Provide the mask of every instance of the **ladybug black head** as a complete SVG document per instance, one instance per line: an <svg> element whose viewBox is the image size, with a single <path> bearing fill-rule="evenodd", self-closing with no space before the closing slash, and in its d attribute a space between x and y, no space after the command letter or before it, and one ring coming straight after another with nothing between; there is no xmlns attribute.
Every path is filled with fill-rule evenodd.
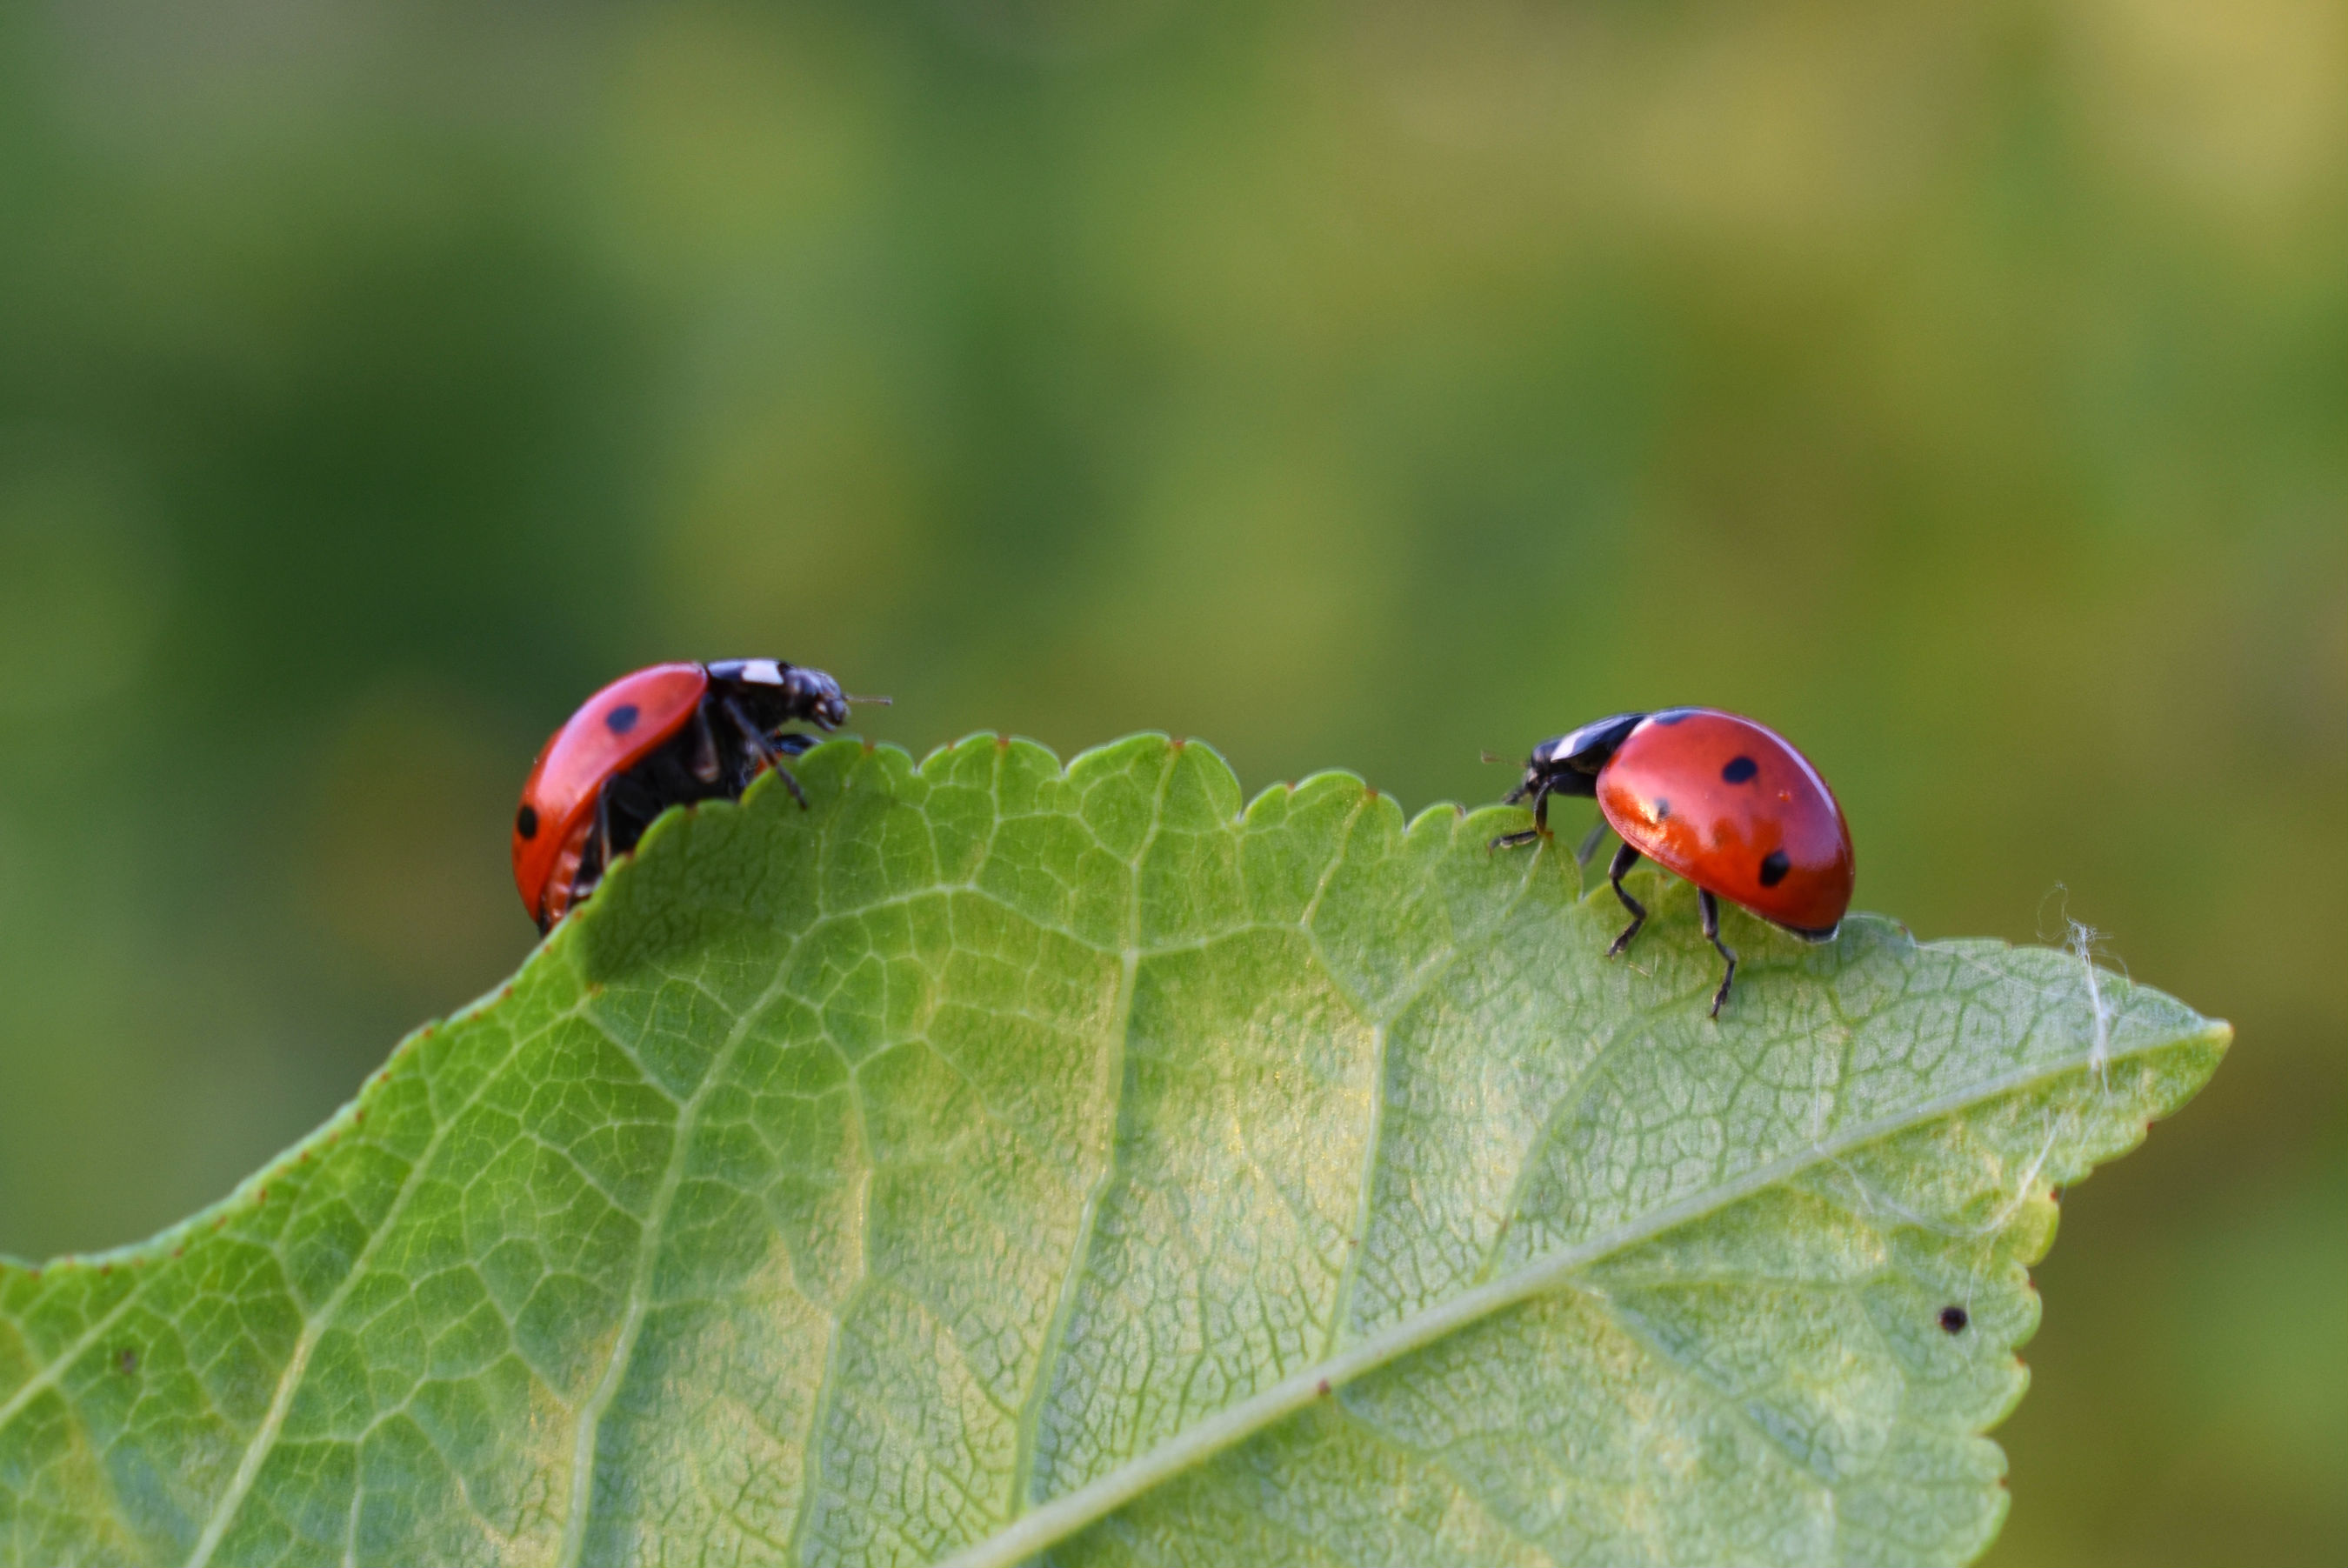
<svg viewBox="0 0 2348 1568"><path fill-rule="evenodd" d="M792 665L788 673L796 704L809 720L826 730L836 728L848 718L849 704L835 678L826 672Z"/></svg>

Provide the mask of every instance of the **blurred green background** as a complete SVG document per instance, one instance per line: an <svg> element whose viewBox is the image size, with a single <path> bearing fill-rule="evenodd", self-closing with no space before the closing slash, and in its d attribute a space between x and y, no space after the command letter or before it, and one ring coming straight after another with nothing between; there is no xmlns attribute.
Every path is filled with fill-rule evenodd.
<svg viewBox="0 0 2348 1568"><path fill-rule="evenodd" d="M2137 975L2240 1026L2226 1069L2148 1148L2068 1195L2026 1402L2003 1432L2015 1468L2002 1564L2348 1562L2348 6L2299 0L1779 5L931 0L925 4L576 6L83 0L0 11L0 1250L30 1257L129 1242L215 1197L346 1098L402 1032L497 984L533 941L507 872L509 811L535 746L589 689L651 659L776 653L899 699L859 724L914 750L996 727L1073 750L1145 727L1212 740L1251 789L1341 765L1419 806L1497 796L1510 778L1476 760L1611 710L1696 700L1766 716L1835 779L1860 843L1860 901L1931 934L2058 939L2075 916Z"/></svg>

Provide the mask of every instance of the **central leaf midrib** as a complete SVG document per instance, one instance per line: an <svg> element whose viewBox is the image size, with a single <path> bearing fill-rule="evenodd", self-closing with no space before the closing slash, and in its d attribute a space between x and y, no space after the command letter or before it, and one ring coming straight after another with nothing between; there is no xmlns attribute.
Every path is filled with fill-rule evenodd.
<svg viewBox="0 0 2348 1568"><path fill-rule="evenodd" d="M1092 1481L1022 1516L1004 1530L945 1560L940 1568L1009 1568L1034 1556L1169 1480L1367 1373L1566 1282L1578 1271L1663 1233L1707 1216L1814 1167L1898 1133L2087 1069L2091 1063L2083 1057L2039 1064L1851 1127L1838 1137L1756 1165L1736 1178L1716 1184L1406 1318L1214 1415ZM2105 1064L2173 1051L2218 1037L2219 1029L2206 1028L2104 1054Z"/></svg>

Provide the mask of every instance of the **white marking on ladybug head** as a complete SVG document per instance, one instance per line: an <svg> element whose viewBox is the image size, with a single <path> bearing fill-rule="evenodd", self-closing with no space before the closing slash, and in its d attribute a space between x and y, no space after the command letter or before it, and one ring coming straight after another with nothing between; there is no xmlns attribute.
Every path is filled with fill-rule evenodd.
<svg viewBox="0 0 2348 1568"><path fill-rule="evenodd" d="M744 660L738 678L747 683L779 686L786 684L786 678L779 662L772 659Z"/></svg>
<svg viewBox="0 0 2348 1568"><path fill-rule="evenodd" d="M1543 743L1534 753L1535 764L1552 768L1566 767L1594 775L1647 716L1634 712L1612 716L1583 726Z"/></svg>

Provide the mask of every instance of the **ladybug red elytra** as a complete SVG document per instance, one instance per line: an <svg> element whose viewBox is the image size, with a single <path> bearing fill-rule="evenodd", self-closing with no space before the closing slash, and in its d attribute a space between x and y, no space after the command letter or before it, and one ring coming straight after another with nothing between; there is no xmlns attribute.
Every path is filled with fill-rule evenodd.
<svg viewBox="0 0 2348 1568"><path fill-rule="evenodd" d="M781 760L816 744L814 735L778 733L786 724L808 723L829 731L844 722L850 702L886 704L886 697L848 697L829 674L770 659L655 665L623 676L594 694L545 742L524 785L513 828L512 856L517 890L542 933L592 891L614 858L631 851L657 816L673 806L717 798L738 799L757 773L772 767L804 809L806 796Z"/></svg>
<svg viewBox="0 0 2348 1568"><path fill-rule="evenodd" d="M1585 860L1609 825L1623 841L1607 873L1617 897L1633 917L1606 953L1621 954L1643 924L1648 912L1623 889L1621 880L1643 854L1698 887L1704 931L1727 965L1711 1006L1714 1017L1728 996L1738 959L1720 940L1717 897L1724 897L1808 941L1833 939L1852 896L1856 863L1848 823L1830 788L1805 757L1776 732L1750 719L1717 710L1686 707L1613 716L1541 743L1529 757L1523 781L1505 798L1509 804L1531 799L1537 827L1493 838L1490 849L1531 843L1545 834L1548 801L1554 795L1596 798L1603 819L1580 856Z"/></svg>

